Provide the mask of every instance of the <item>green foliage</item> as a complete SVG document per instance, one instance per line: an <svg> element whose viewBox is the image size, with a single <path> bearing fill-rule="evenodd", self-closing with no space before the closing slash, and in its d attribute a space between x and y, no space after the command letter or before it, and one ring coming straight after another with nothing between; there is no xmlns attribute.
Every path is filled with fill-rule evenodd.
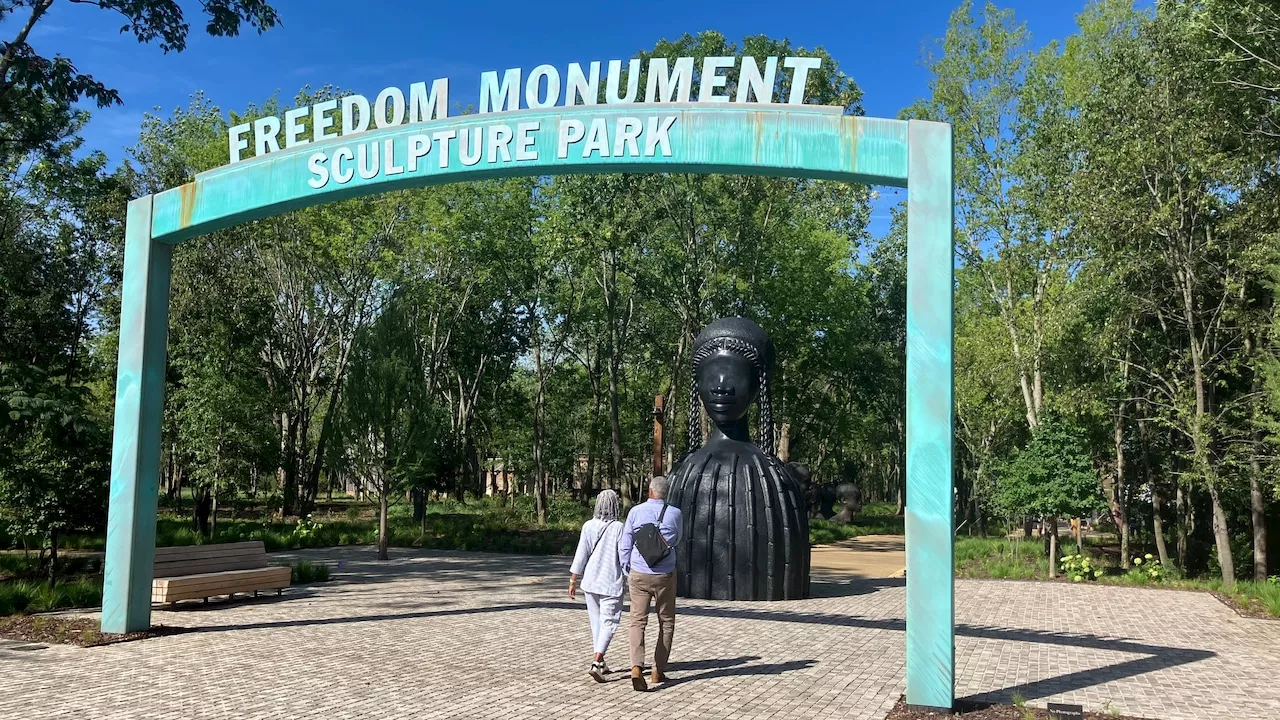
<svg viewBox="0 0 1280 720"><path fill-rule="evenodd" d="M1059 560L1063 574L1074 582L1093 581L1103 576L1103 570L1093 564L1092 560L1088 555L1080 554L1063 555Z"/></svg>
<svg viewBox="0 0 1280 720"><path fill-rule="evenodd" d="M324 563L302 560L291 563L291 583L297 585L328 581L330 577L330 567Z"/></svg>
<svg viewBox="0 0 1280 720"><path fill-rule="evenodd" d="M1146 578L1153 582L1159 582L1165 578L1165 569L1159 560L1155 558L1152 554L1149 553L1141 557L1134 557L1131 561L1134 567L1132 571L1146 576Z"/></svg>
<svg viewBox="0 0 1280 720"><path fill-rule="evenodd" d="M0 617L17 614L28 614L75 608L87 608L101 605L102 589L101 578L66 581L59 581L52 586L43 581L22 581L0 582Z"/></svg>
<svg viewBox="0 0 1280 720"><path fill-rule="evenodd" d="M1047 517L1082 517L1103 506L1097 474L1087 450L1088 440L1080 429L1054 417L1046 416L1026 448L1016 452L996 470L998 479L994 502L1007 517L1025 514Z"/></svg>
<svg viewBox="0 0 1280 720"><path fill-rule="evenodd" d="M7 519L8 532L54 540L60 533L95 529L104 526L109 461L106 437L87 404L84 388L64 386L38 368L0 364L0 510Z"/></svg>

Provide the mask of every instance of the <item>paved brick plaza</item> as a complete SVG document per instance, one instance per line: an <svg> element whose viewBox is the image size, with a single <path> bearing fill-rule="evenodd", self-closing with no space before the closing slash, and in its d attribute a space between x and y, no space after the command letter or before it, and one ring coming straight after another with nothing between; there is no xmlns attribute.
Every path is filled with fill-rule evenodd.
<svg viewBox="0 0 1280 720"><path fill-rule="evenodd" d="M472 718L592 720L603 718L840 718L880 720L903 690L903 580L815 581L815 599L784 604L683 602L678 619L670 685L648 694L634 693L622 672L603 687L588 680L589 632L585 609L564 596L568 559L394 551L391 563L375 563L370 549L307 551L299 556L343 562L332 583L289 591L284 598L154 613L156 622L193 632L100 648L51 647L31 652L0 648L0 718L202 718ZM1153 718L1280 718L1280 622L1243 619L1207 594L1038 583L962 581L958 583L957 695L1007 699L1014 691L1041 707L1047 701L1072 701ZM608 655L612 666L625 666L626 634L621 631Z"/></svg>

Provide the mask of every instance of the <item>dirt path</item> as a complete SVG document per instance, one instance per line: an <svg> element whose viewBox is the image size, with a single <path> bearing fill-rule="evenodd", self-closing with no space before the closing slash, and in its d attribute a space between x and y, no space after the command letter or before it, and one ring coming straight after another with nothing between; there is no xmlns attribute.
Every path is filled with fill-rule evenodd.
<svg viewBox="0 0 1280 720"><path fill-rule="evenodd" d="M905 571L905 537L900 535L868 535L832 544L815 546L811 549L810 564L812 572L868 578L886 578L901 577Z"/></svg>

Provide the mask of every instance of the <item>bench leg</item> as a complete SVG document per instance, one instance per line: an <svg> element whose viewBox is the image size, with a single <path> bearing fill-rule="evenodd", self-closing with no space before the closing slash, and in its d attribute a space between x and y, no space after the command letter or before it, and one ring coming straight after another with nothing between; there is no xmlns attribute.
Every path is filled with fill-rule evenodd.
<svg viewBox="0 0 1280 720"><path fill-rule="evenodd" d="M255 590L253 592L253 597L256 598L258 597L258 592L259 591Z"/></svg>
<svg viewBox="0 0 1280 720"><path fill-rule="evenodd" d="M203 598L203 604L205 604L207 605L209 601L209 599L210 598L207 597Z"/></svg>
<svg viewBox="0 0 1280 720"><path fill-rule="evenodd" d="M281 596L282 594L282 588L277 588L277 596Z"/></svg>

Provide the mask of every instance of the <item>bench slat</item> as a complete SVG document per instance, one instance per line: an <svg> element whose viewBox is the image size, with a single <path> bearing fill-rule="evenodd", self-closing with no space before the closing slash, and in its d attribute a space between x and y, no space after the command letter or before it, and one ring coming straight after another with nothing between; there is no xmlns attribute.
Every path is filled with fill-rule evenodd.
<svg viewBox="0 0 1280 720"><path fill-rule="evenodd" d="M274 567L251 572L221 573L211 575L212 581L196 584L172 584L173 580L157 580L153 585L152 602L163 603L170 603L182 600L196 599L263 590L281 589L290 586L290 577L289 568L278 568Z"/></svg>
<svg viewBox="0 0 1280 720"><path fill-rule="evenodd" d="M177 546L157 548L155 552L155 557L157 561L169 562L217 557L236 556L250 554L265 554L265 547L262 541L247 541L243 542L204 545Z"/></svg>
<svg viewBox="0 0 1280 720"><path fill-rule="evenodd" d="M269 567L254 570L232 571L191 575L166 578L158 578L153 581L153 588L192 588L211 587L230 582L252 581L256 578L273 579L292 575L288 567Z"/></svg>
<svg viewBox="0 0 1280 720"><path fill-rule="evenodd" d="M254 556L249 556L209 558L191 561L157 563L155 567L153 577L167 577L215 572L258 569L267 566L267 559L265 554Z"/></svg>

